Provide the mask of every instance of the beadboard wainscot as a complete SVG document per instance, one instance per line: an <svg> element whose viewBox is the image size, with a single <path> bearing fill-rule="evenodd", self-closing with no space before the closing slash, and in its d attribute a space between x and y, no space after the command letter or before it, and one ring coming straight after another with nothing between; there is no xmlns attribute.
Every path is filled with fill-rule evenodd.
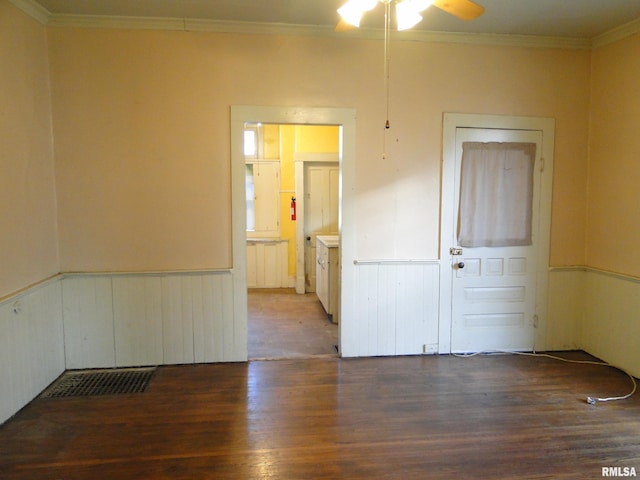
<svg viewBox="0 0 640 480"><path fill-rule="evenodd" d="M580 338L581 324L584 314L584 306L586 270L584 266L572 266L568 267L549 267L548 284L548 299L547 318L544 322L545 327L544 338L545 350L552 351L576 350L580 348Z"/></svg>
<svg viewBox="0 0 640 480"><path fill-rule="evenodd" d="M267 239L247 238L247 288L290 288L295 285L294 280L289 278L288 273L288 241L276 238Z"/></svg>
<svg viewBox="0 0 640 480"><path fill-rule="evenodd" d="M191 272L65 274L63 285L66 363L67 368L102 368L150 365L238 361L246 360L246 331L234 324L234 301L232 273L229 269Z"/></svg>
<svg viewBox="0 0 640 480"><path fill-rule="evenodd" d="M351 333L352 338L357 338L358 349L349 356L375 356L437 353L438 331L439 265L438 260L356 260L354 264L356 269L356 306L354 310L357 317L351 323L357 331Z"/></svg>
<svg viewBox="0 0 640 480"><path fill-rule="evenodd" d="M55 276L0 300L0 424L12 416L39 394L65 370L61 284L61 276Z"/></svg>
<svg viewBox="0 0 640 480"><path fill-rule="evenodd" d="M640 349L637 344L640 334L640 278L622 274L590 268L586 270L585 285L585 294L583 298L584 312L584 318L581 324L580 335L580 348L601 359L628 372L637 378L640 378Z"/></svg>

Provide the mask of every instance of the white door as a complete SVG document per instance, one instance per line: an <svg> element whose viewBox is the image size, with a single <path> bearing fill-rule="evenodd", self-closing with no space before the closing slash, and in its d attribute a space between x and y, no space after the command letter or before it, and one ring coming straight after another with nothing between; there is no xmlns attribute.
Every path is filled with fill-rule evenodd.
<svg viewBox="0 0 640 480"><path fill-rule="evenodd" d="M304 181L304 225L305 247L305 291L310 292L316 292L316 235L338 234L339 166L335 164L314 164L305 164Z"/></svg>
<svg viewBox="0 0 640 480"><path fill-rule="evenodd" d="M442 247L449 249L451 288L451 340L450 351L454 353L503 350L530 351L535 348L535 330L537 323L536 307L540 245L549 240L540 238L540 219L543 134L541 130L513 130L501 129L455 128L455 164L453 168L453 194L448 244ZM486 167L480 167L482 153L472 158L471 147L487 150L488 145L501 150L502 162L485 158ZM483 190L502 191L506 192L485 201ZM485 227L494 222L502 222L502 226L490 227L486 230L504 230L498 234L485 231ZM514 215L504 222L504 215ZM528 149L521 155L520 148ZM463 145L465 152L463 167ZM496 177L500 186L495 185Z"/></svg>

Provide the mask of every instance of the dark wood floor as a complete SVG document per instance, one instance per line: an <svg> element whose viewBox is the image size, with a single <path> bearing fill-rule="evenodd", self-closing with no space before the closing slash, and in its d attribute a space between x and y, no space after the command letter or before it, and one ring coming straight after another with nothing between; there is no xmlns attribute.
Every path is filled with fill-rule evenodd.
<svg viewBox="0 0 640 480"><path fill-rule="evenodd" d="M640 396L623 401L588 406L585 395L608 396L629 392L629 378L611 368L563 363L549 359L500 355L464 359L450 356L351 359L325 358L163 367L158 369L146 393L121 396L72 399L37 399L0 428L0 478L39 480L113 479L537 479L602 479L602 468L611 466L640 468Z"/></svg>
<svg viewBox="0 0 640 480"><path fill-rule="evenodd" d="M248 296L248 353L250 359L269 359L296 358L316 356L337 356L336 346L338 343L338 326L330 321L315 293L296 294L294 289L250 289Z"/></svg>

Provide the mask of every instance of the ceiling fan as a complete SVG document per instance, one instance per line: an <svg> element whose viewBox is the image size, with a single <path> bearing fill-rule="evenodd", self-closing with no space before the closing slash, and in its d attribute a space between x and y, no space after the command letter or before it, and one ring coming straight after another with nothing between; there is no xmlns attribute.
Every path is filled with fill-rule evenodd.
<svg viewBox="0 0 640 480"><path fill-rule="evenodd" d="M348 0L338 11L341 17L335 28L337 32L359 27L363 15L374 8L379 2L385 5L387 13L394 2L398 30L405 30L414 26L422 20L421 12L433 5L463 20L472 20L482 15L484 11L483 7L469 0Z"/></svg>
<svg viewBox="0 0 640 480"><path fill-rule="evenodd" d="M335 28L337 32L359 27L363 15L374 8L380 2L385 6L384 19L384 80L386 115L385 130L390 130L389 113L389 40L391 9L391 4L395 4L395 14L398 30L405 30L414 26L422 20L420 13L426 10L429 6L434 5L448 13L466 21L475 19L484 13L485 8L469 0L347 0L345 4L337 10L341 18ZM386 139L383 146L383 159L386 159Z"/></svg>

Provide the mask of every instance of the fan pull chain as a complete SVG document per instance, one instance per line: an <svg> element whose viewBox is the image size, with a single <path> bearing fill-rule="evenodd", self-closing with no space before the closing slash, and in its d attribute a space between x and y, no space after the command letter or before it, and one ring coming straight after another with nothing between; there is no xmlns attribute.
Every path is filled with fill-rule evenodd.
<svg viewBox="0 0 640 480"><path fill-rule="evenodd" d="M383 136L383 151L382 158L384 161L387 157L386 150L386 130L390 130L389 113L389 46L390 18L391 0L385 0L384 3L385 7L384 22L384 78L385 100L385 111L386 115L385 128L385 133Z"/></svg>
<svg viewBox="0 0 640 480"><path fill-rule="evenodd" d="M385 2L385 16L384 49L384 63L385 61L384 70L385 89L386 103L386 119L385 128L390 129L389 114L389 61L390 29L390 18L391 0Z"/></svg>

